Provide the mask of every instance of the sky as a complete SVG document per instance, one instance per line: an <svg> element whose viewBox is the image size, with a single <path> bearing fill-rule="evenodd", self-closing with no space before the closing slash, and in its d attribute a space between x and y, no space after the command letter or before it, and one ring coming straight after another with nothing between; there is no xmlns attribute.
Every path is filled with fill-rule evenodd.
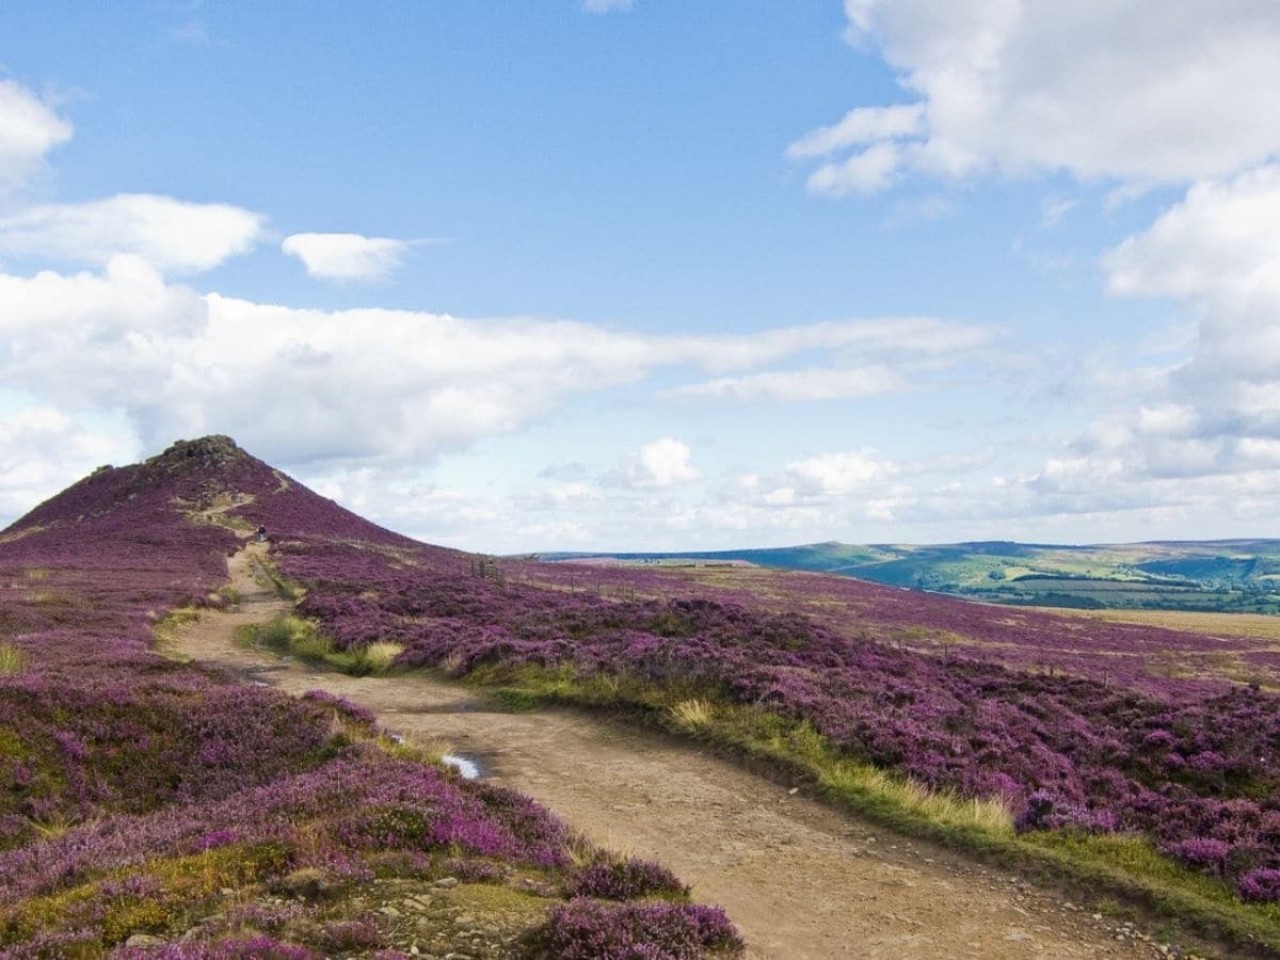
<svg viewBox="0 0 1280 960"><path fill-rule="evenodd" d="M102 464L130 464L183 439L217 432L365 517L428 542L500 554L563 550L705 550L818 542L948 542L989 538L1061 543L1280 536L1280 6L1271 0L624 0L396 0L360 5L335 1L10 0L0 6L0 527Z"/></svg>

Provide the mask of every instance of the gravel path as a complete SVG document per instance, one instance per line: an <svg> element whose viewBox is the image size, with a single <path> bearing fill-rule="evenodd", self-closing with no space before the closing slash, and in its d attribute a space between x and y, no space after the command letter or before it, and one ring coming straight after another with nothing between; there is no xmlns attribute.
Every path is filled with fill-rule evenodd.
<svg viewBox="0 0 1280 960"><path fill-rule="evenodd" d="M260 546L252 544L229 562L230 572L244 599L239 611L207 615L183 629L168 649L195 660L222 665L295 695L321 688L371 708L385 727L420 743L444 742L453 752L478 761L484 775L534 797L598 843L632 855L660 860L693 886L695 899L724 906L749 942L748 957L775 960L982 958L986 960L1154 957L1176 955L1131 926L1075 906L1018 878L836 811L686 744L559 709L516 714L494 712L462 687L419 675L363 679L315 669L265 650L244 650L231 643L235 625L268 620L290 608L254 582L250 570Z"/></svg>

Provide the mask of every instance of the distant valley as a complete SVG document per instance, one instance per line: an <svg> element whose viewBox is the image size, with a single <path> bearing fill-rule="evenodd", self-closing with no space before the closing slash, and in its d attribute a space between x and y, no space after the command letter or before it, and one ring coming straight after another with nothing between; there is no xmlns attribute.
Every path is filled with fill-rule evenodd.
<svg viewBox="0 0 1280 960"><path fill-rule="evenodd" d="M989 541L934 545L854 544L830 542L789 547L703 552L594 554L588 553L541 553L543 560L675 565L694 563L747 563L767 567L843 575L892 586L930 591L1002 604L1087 609L1173 610L1275 614L1280 611L1280 539L1246 539L1206 541L1154 541L1145 543L1076 546Z"/></svg>

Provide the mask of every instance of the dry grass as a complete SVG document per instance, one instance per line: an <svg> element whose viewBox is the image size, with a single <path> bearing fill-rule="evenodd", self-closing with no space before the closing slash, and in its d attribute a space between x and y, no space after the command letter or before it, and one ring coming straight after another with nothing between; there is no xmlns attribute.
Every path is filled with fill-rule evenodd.
<svg viewBox="0 0 1280 960"><path fill-rule="evenodd" d="M1079 610L1052 608L1039 608L1046 612L1061 616L1078 617L1109 622L1130 623L1216 636L1236 636L1280 642L1280 616L1260 614L1150 610Z"/></svg>
<svg viewBox="0 0 1280 960"><path fill-rule="evenodd" d="M670 708L671 715L678 725L688 730L700 730L708 726L712 719L714 712L714 706L707 701L699 699L690 699L679 702Z"/></svg>
<svg viewBox="0 0 1280 960"><path fill-rule="evenodd" d="M365 661L368 665L372 673L385 673L390 669L394 661L405 649L403 645L397 643L383 641L370 644L365 648Z"/></svg>
<svg viewBox="0 0 1280 960"><path fill-rule="evenodd" d="M1014 818L1007 804L997 799L964 798L950 792L931 790L913 781L866 764L843 761L831 764L820 772L820 782L839 795L867 799L875 806L885 805L938 825L977 831L987 836L1010 837L1014 836Z"/></svg>

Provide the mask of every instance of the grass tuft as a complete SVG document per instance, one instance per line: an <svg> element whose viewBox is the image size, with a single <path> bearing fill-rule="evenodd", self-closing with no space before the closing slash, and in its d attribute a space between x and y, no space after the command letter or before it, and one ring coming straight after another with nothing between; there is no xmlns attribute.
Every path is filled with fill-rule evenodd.
<svg viewBox="0 0 1280 960"><path fill-rule="evenodd" d="M0 676L10 676L20 674L25 669L25 658L21 650L9 643L0 643Z"/></svg>
<svg viewBox="0 0 1280 960"><path fill-rule="evenodd" d="M677 726L693 731L699 731L705 729L711 722L714 712L714 706L706 700L698 699L688 699L675 704L670 709L670 713Z"/></svg>
<svg viewBox="0 0 1280 960"><path fill-rule="evenodd" d="M243 646L262 645L311 663L323 663L354 676L382 675L394 670L394 661L405 650L402 645L391 642L378 642L341 651L335 649L333 640L321 632L316 622L294 615L286 615L266 624L237 627L235 634L236 642Z"/></svg>

